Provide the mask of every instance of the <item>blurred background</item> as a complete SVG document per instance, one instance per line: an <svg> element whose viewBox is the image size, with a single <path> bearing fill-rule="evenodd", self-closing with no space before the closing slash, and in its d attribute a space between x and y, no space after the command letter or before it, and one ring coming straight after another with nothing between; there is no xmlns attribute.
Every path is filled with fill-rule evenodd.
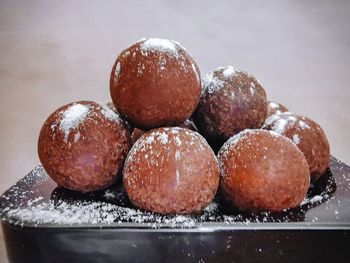
<svg viewBox="0 0 350 263"><path fill-rule="evenodd" d="M60 1L40 0L0 1L0 174L0 189L1 193L31 170L39 161L37 155L37 139L41 126L50 113L64 104L79 100L110 101L109 88L109 76L111 68L118 54L133 42L143 37L159 37L177 40L187 48L199 65L202 75L219 66L231 65L246 70L256 76L264 86L269 99L283 103L293 112L308 116L320 124L327 134L333 155L350 165L350 103L350 1L208 1L172 1L168 0L120 1ZM0 254L0 263L5 260L3 245L1 240Z"/></svg>

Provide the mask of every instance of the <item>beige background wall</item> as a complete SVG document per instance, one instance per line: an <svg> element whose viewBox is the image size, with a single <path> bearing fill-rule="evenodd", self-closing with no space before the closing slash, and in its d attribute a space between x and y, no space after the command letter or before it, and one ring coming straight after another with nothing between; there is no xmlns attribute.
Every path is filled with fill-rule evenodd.
<svg viewBox="0 0 350 263"><path fill-rule="evenodd" d="M0 0L0 192L2 192L38 164L36 144L39 131L43 122L50 113L61 105L77 100L109 101L109 73L115 58L121 50L142 37L155 36L177 40L185 46L197 61L203 74L218 66L231 64L251 72L262 82L270 99L282 102L294 112L306 115L317 121L325 130L330 142L333 155L350 164L350 108L349 104L350 96L350 1L169 1L49 1L8 1Z"/></svg>

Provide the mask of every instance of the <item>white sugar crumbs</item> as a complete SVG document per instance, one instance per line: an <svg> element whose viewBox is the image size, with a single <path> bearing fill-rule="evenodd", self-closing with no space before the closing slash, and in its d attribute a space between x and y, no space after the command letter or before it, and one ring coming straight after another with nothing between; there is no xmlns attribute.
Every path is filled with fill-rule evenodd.
<svg viewBox="0 0 350 263"><path fill-rule="evenodd" d="M292 138L292 140L295 144L299 144L300 143L300 139L298 135L299 134L294 134Z"/></svg>
<svg viewBox="0 0 350 263"><path fill-rule="evenodd" d="M35 192L26 190L26 186L35 184L39 188L41 184L45 184L50 180L42 166L37 166L29 175L22 180L22 184L14 187L6 194L17 201L1 211L1 217L14 224L19 225L23 225L26 221L34 225L47 224L60 224L64 225L83 224L106 224L128 222L146 224L152 227L159 227L162 223L172 227L188 228L194 226L198 219L190 216L179 215L165 216L149 212L142 211L122 205L124 192L107 189L99 199L101 201L93 200L78 200L48 199L41 196L29 199ZM8 198L5 193L4 198Z"/></svg>
<svg viewBox="0 0 350 263"><path fill-rule="evenodd" d="M21 180L21 183L11 188L2 198L6 200L15 200L7 207L1 211L1 218L15 225L23 225L28 222L35 226L42 224L60 224L64 225L89 224L120 224L123 222L128 222L137 223L155 228L162 227L189 228L199 226L203 223L210 222L221 222L226 224L230 224L238 222L244 224L270 222L288 222L293 221L293 214L288 210L285 215L276 217L268 212L264 212L261 214L253 214L248 217L239 214L226 215L221 213L219 203L215 200L206 207L202 214L190 216L184 215L162 215L143 211L129 207L124 201L126 197L124 192L116 189L107 189L96 201L93 197L89 200L65 199L44 197L39 193L33 192L32 187L29 191L27 186L36 185L37 189L40 189L42 184L47 184L50 179L47 175L42 166L38 166L27 176ZM312 205L323 202L329 199L329 189L317 195L308 196L301 205L304 206L310 204ZM338 210L335 210L334 214L338 215ZM177 171L177 176L182 176ZM291 219L287 218L291 214Z"/></svg>
<svg viewBox="0 0 350 263"><path fill-rule="evenodd" d="M240 140L246 138L251 134L262 132L259 130L251 129L247 129L233 136L228 140L225 143L220 150L218 154L218 156L224 156L228 154L229 149L239 142Z"/></svg>
<svg viewBox="0 0 350 263"><path fill-rule="evenodd" d="M268 117L263 126L264 129L267 126L272 126L272 130L276 131L278 133L282 134L289 128L294 126L298 127L303 130L305 129L309 129L310 127L303 120L303 118L298 117L294 116L289 112L285 112L281 113L277 113L269 117ZM294 142L297 144L299 143ZM297 137L296 140L298 140Z"/></svg>
<svg viewBox="0 0 350 263"><path fill-rule="evenodd" d="M213 72L209 72L211 73L206 74L203 79L203 88L202 92L206 92L206 91L210 94L215 92L219 90L224 87L224 82L214 76Z"/></svg>
<svg viewBox="0 0 350 263"><path fill-rule="evenodd" d="M161 57L159 62L160 66L160 70L164 70L166 67L166 60L162 58Z"/></svg>
<svg viewBox="0 0 350 263"><path fill-rule="evenodd" d="M181 154L180 151L176 150L175 155L175 160L179 160L181 158Z"/></svg>
<svg viewBox="0 0 350 263"><path fill-rule="evenodd" d="M173 139L175 139L175 142L177 146L181 146L182 143L180 138L181 137L177 136Z"/></svg>
<svg viewBox="0 0 350 263"><path fill-rule="evenodd" d="M299 124L302 129L304 129L311 128L303 121L299 121Z"/></svg>
<svg viewBox="0 0 350 263"><path fill-rule="evenodd" d="M233 66L229 66L223 71L223 75L228 78L233 76L236 72L234 67Z"/></svg>
<svg viewBox="0 0 350 263"><path fill-rule="evenodd" d="M146 142L147 144L151 144L154 140L154 136L152 134L150 137L149 135L146 139Z"/></svg>
<svg viewBox="0 0 350 263"><path fill-rule="evenodd" d="M264 132L268 132L271 136L275 137L279 137L283 138L280 134L274 131L268 130L269 131L257 129L247 129L233 136L225 142L223 146L221 148L218 153L218 158L220 159L221 157L226 158L231 148L236 146L237 143L242 140L246 140L245 143L249 145L250 144L251 144L249 136L253 134L258 134ZM262 150L266 151L269 149L265 146Z"/></svg>
<svg viewBox="0 0 350 263"><path fill-rule="evenodd" d="M178 57L178 51L177 47L173 41L165 39L155 38L149 38L141 44L140 48L142 54L147 56L149 51L150 52L154 52L156 51L161 52L165 52L175 57Z"/></svg>
<svg viewBox="0 0 350 263"><path fill-rule="evenodd" d="M275 122L274 127L274 131L281 134L284 133L286 127L288 123L288 120L284 119L279 119Z"/></svg>
<svg viewBox="0 0 350 263"><path fill-rule="evenodd" d="M165 133L161 133L160 136L159 134L157 139L162 143L160 144L167 144L168 142L168 135Z"/></svg>
<svg viewBox="0 0 350 263"><path fill-rule="evenodd" d="M104 197L107 199L112 199L116 197L115 193L114 192L110 190L106 190L104 194Z"/></svg>
<svg viewBox="0 0 350 263"><path fill-rule="evenodd" d="M269 106L274 109L280 108L279 107L279 105L277 103L273 102L269 102Z"/></svg>
<svg viewBox="0 0 350 263"><path fill-rule="evenodd" d="M324 199L328 197L329 196L321 195L316 195L310 198L305 198L301 204L303 207L303 205L315 203L320 202Z"/></svg>
<svg viewBox="0 0 350 263"><path fill-rule="evenodd" d="M90 109L89 110L89 106L80 104L74 104L62 113L62 117L60 123L60 128L64 133L65 137L65 141L67 141L71 130L79 126L79 124L83 122L89 113Z"/></svg>
<svg viewBox="0 0 350 263"><path fill-rule="evenodd" d="M80 133L79 132L75 134L74 139L74 143L78 142L80 138Z"/></svg>

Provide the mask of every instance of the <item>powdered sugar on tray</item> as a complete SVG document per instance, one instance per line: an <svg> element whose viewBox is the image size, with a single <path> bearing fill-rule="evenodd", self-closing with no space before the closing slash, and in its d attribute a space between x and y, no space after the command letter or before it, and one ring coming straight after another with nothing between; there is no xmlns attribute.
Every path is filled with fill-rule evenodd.
<svg viewBox="0 0 350 263"><path fill-rule="evenodd" d="M90 110L89 107L90 106L79 104L78 103L71 106L62 113L62 118L59 125L60 129L64 132L65 137L65 141L67 141L71 130L75 128L81 123L83 122L89 113Z"/></svg>
<svg viewBox="0 0 350 263"><path fill-rule="evenodd" d="M85 224L106 224L128 222L144 224L155 228L159 227L163 224L173 227L189 228L194 226L199 221L196 218L184 215L161 215L128 207L120 200L126 198L124 192L121 192L116 189L108 189L99 195L105 200L97 201L92 199L91 201L85 200L57 199L53 198L49 199L40 196L30 201L26 201L30 195L34 194L33 190L26 192L24 189L26 185L30 185L34 182L41 184L50 180L41 166L37 166L26 178L22 180L24 187L15 187L7 194L11 195L11 199L16 199L17 203L9 206L1 211L1 216L7 218L11 223L21 225L25 223L30 223L35 225L46 224L60 224L64 225ZM6 200L10 197L5 196L1 197Z"/></svg>
<svg viewBox="0 0 350 263"><path fill-rule="evenodd" d="M64 225L76 225L87 224L91 225L133 223L139 224L153 228L169 227L174 228L188 228L197 227L204 223L218 223L231 224L240 223L246 225L253 223L278 222L296 222L305 220L305 213L310 209L324 202L325 208L334 210L334 220L338 220L340 216L341 201L329 203L335 190L335 181L331 175L321 190L319 185L311 185L308 194L300 208L289 209L277 214L268 212L248 213L233 212L228 214L222 210L220 200L216 199L206 207L202 213L198 215L161 215L132 208L122 187L114 186L102 192L88 194L79 194L58 189L47 175L42 166L37 166L32 172L5 193L1 198L1 207L0 212L1 218L13 224L22 226L29 223L31 226L59 224ZM348 190L350 181L344 181L348 184L336 186ZM314 222L318 218L308 218L309 222Z"/></svg>

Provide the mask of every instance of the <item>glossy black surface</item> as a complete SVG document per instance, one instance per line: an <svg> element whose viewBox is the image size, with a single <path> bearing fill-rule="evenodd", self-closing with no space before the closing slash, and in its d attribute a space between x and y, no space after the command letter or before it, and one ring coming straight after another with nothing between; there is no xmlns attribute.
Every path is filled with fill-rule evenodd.
<svg viewBox="0 0 350 263"><path fill-rule="evenodd" d="M181 222L177 223L175 216L161 216L137 210L137 215L141 216L142 220L138 217L129 217L119 213L119 208L132 208L130 203L122 187L115 185L104 191L84 194L60 188L48 177L42 168L39 166L28 175L7 191L0 199L0 212L2 219L16 225L29 226L43 225L49 227L62 227L74 225L76 227L123 227L125 223L135 223L126 225L130 227L169 227L168 221L171 220L171 227L182 227ZM284 223L298 223L302 226L310 227L323 225L328 226L347 225L350 221L350 167L333 158L327 175L311 186L307 196L309 201L297 208L287 210L280 213L244 213L237 211L228 211L220 203L219 196L215 201L215 208L200 215L187 217L184 219L191 222L190 227L213 226L221 226L220 223L225 223L224 227L237 222L253 225L257 228L271 226L267 223L279 223L280 228ZM34 207L35 213L42 212L39 205L48 204L52 206L47 216L51 217L53 213L60 213L63 208L65 212L73 207L76 211L81 202L87 207L93 204L100 208L108 205L113 217L113 222L104 220L105 213L95 213L99 210L93 209L95 222L91 223L88 219L67 222L58 217L57 223L38 220L38 216L30 218L31 211L25 210ZM24 218L23 211L27 211ZM292 227L287 224L283 227ZM86 208L81 206L88 212Z"/></svg>
<svg viewBox="0 0 350 263"><path fill-rule="evenodd" d="M128 208L130 204L122 188L114 186L105 191L89 194L81 194L59 188L46 176L42 174L40 167L13 186L1 197L0 208L5 241L10 262L193 262L346 262L350 260L350 252L348 248L350 241L350 167L332 157L329 173L325 177L310 188L308 197L315 200L297 208L278 213L243 214L237 211L227 211L220 205L208 212L178 221L176 217L161 217L138 211L137 218L119 216L117 207ZM97 204L102 207L110 205L114 216L112 222L83 222L79 224L73 220L70 224L66 222L55 223L41 222L28 216L24 221L23 214L10 213L10 211L22 211L32 206L37 214L40 204L51 203L50 213L60 211L62 202L65 204L64 208L69 210L78 203ZM141 222L139 215L143 216Z"/></svg>

